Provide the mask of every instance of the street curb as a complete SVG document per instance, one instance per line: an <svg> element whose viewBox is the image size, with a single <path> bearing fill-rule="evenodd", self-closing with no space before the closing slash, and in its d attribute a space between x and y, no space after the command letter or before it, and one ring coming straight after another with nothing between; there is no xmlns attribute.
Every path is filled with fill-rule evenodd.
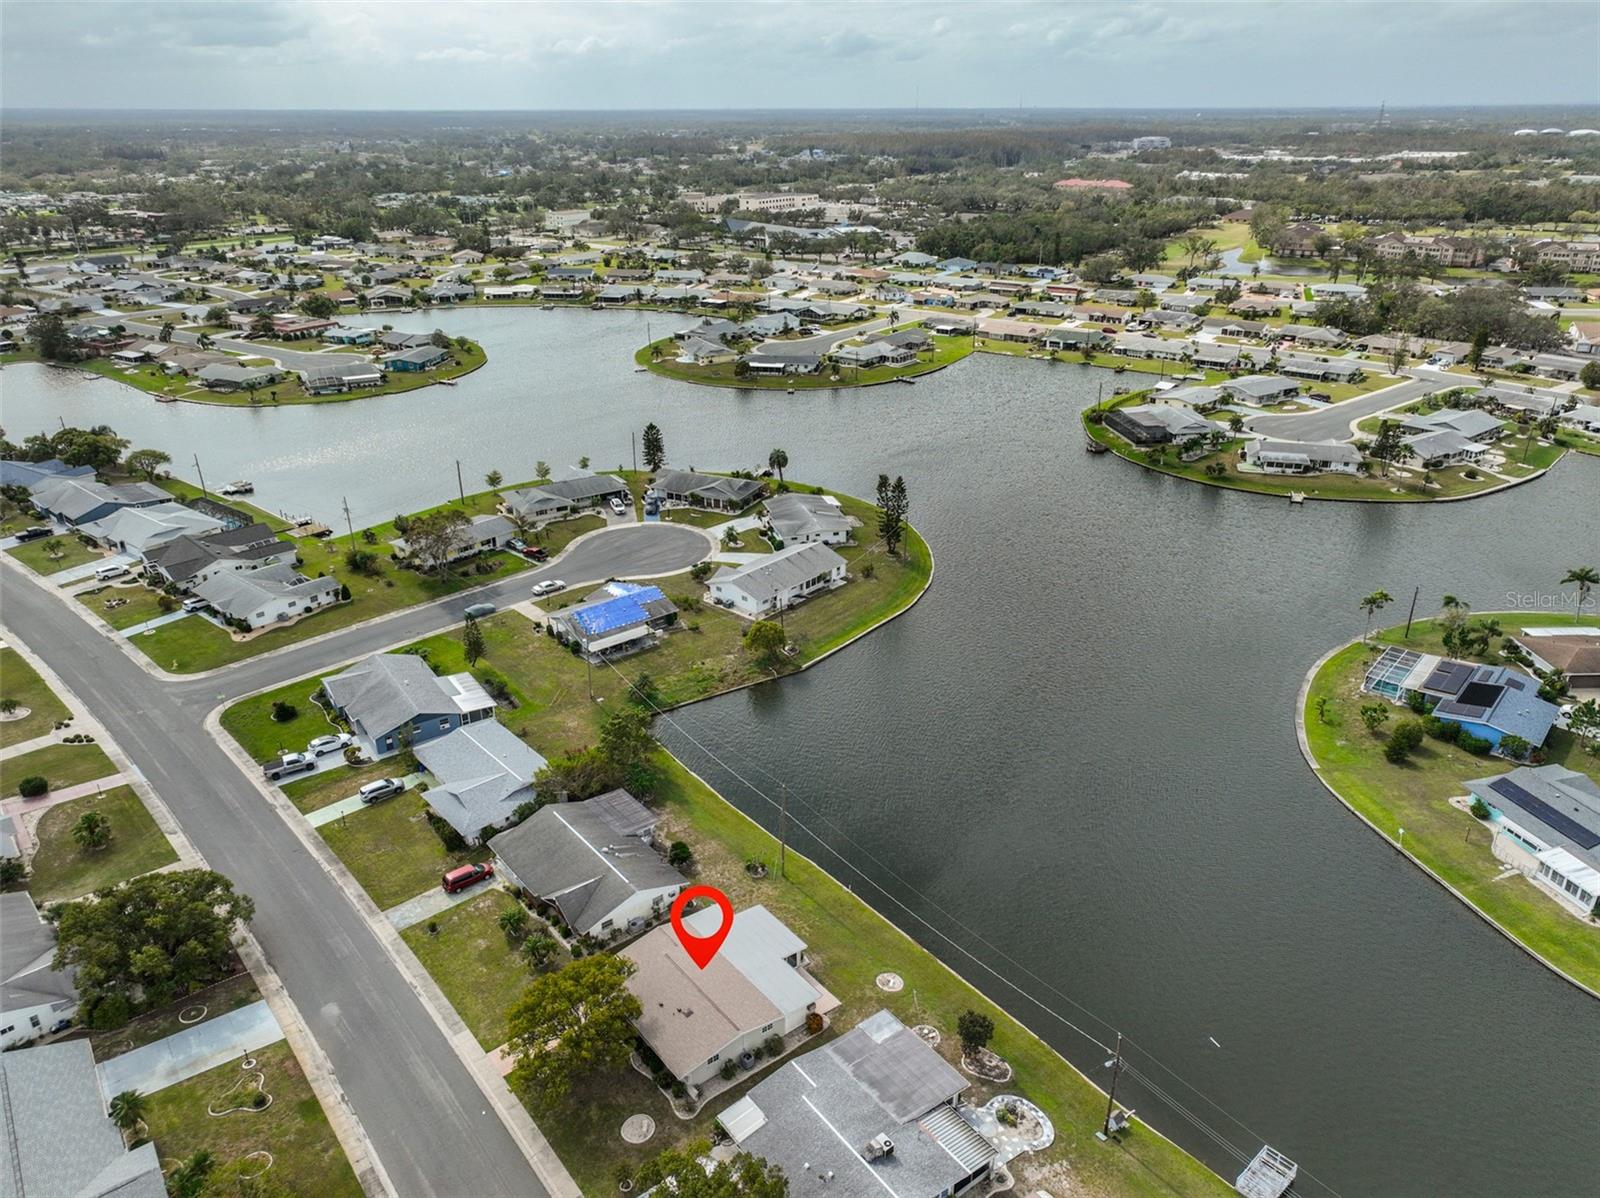
<svg viewBox="0 0 1600 1198"><path fill-rule="evenodd" d="M1297 696L1294 716L1296 735L1301 754L1321 785L1351 813L1385 841L1391 849L1420 869L1460 902L1534 961L1593 998L1600 999L1600 992L1577 979L1539 954L1498 921L1393 838L1341 795L1325 777L1311 750L1305 728L1306 699L1317 675L1334 656L1355 644L1361 643L1365 638L1353 638L1323 654L1312 666L1303 680ZM1510 613L1479 613L1489 615Z"/></svg>
<svg viewBox="0 0 1600 1198"><path fill-rule="evenodd" d="M582 1198L581 1192L550 1144L495 1068L462 1019L394 927L320 835L282 793L262 782L259 767L221 726L221 714L237 699L213 709L204 720L205 729L302 843L312 857L344 895L401 974L491 1105L532 1169L553 1198Z"/></svg>
<svg viewBox="0 0 1600 1198"><path fill-rule="evenodd" d="M327 1058L253 934L246 925L236 936L235 948L279 1024L367 1198L396 1198L396 1192ZM21 643L10 631L0 624L0 635L67 704L75 722L86 726L96 738L95 742L120 770L178 854L183 868L210 868L182 830L174 816L143 776L60 677Z"/></svg>

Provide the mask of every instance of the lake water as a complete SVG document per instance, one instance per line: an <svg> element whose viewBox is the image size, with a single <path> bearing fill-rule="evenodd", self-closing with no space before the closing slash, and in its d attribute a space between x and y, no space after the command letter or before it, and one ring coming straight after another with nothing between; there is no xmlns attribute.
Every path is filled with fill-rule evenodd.
<svg viewBox="0 0 1600 1198"><path fill-rule="evenodd" d="M1304 505L1202 488L1084 453L1076 415L1113 376L1084 366L981 357L908 386L789 395L696 388L633 372L632 349L682 322L661 314L517 309L398 316L397 327L467 333L488 345L491 364L457 386L356 403L250 411L156 404L133 390L34 367L3 371L3 425L13 439L57 422L103 422L184 462L197 453L210 483L249 476L262 506L334 519L346 495L358 526L453 494L458 457L470 491L491 468L513 480L590 455L596 468L631 462L629 433L658 422L674 466L753 467L782 445L796 477L867 496L880 472L906 476L915 521L937 557L936 584L914 611L804 675L675 712L663 738L743 809L775 828L776 779L786 779L800 846L1101 1080L1104 1054L1061 1020L1104 1040L1126 1032L1134 1065L1244 1154L1268 1140L1344 1196L1594 1194L1600 1174L1600 1005L1537 966L1374 836L1323 791L1296 751L1291 708L1306 668L1327 648L1362 631L1356 598L1382 586L1405 603L1419 585L1425 613L1448 591L1484 610L1507 605L1508 594L1553 593L1566 568L1600 557L1600 460L1567 458L1540 482L1472 503L1431 506ZM1229 1177L1235 1160L1138 1081L1125 1079L1121 1096ZM1323 1192L1303 1172L1297 1193Z"/></svg>

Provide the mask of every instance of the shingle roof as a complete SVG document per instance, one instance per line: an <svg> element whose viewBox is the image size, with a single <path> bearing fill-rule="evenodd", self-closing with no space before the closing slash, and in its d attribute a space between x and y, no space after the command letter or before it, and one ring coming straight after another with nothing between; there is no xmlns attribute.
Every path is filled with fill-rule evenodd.
<svg viewBox="0 0 1600 1198"><path fill-rule="evenodd" d="M420 716L452 714L460 710L456 692L448 684L448 680L436 676L425 662L415 654L384 653L375 655L351 669L324 679L323 686L333 703L367 734L374 737L380 736Z"/></svg>
<svg viewBox="0 0 1600 1198"><path fill-rule="evenodd" d="M626 791L614 791L589 801L548 804L520 825L494 837L489 843L521 884L544 900L555 904L571 927L583 934L591 931L626 899L640 891L682 886L686 880L642 837L657 821Z"/></svg>
<svg viewBox="0 0 1600 1198"><path fill-rule="evenodd" d="M152 1142L130 1152L124 1149L122 1137L107 1116L90 1044L83 1039L0 1054L0 1142L7 1146L7 1159L0 1168L0 1198L150 1198L166 1198L160 1163Z"/></svg>
<svg viewBox="0 0 1600 1198"><path fill-rule="evenodd" d="M436 812L469 840L475 840L483 828L505 822L519 804L533 799L532 778L547 765L545 759L495 720L477 720L439 738L414 746L415 757L437 780L423 795Z"/></svg>
<svg viewBox="0 0 1600 1198"><path fill-rule="evenodd" d="M70 971L57 971L51 966L56 938L53 925L42 920L30 895L24 891L0 893L0 1012L16 1011L33 1005L76 1000L77 994Z"/></svg>
<svg viewBox="0 0 1600 1198"><path fill-rule="evenodd" d="M562 480L555 480L540 486L507 492L507 502L517 510L536 510L542 507L564 507L568 504L612 495L629 493L628 485L616 476L597 474Z"/></svg>
<svg viewBox="0 0 1600 1198"><path fill-rule="evenodd" d="M668 495L693 495L743 505L748 504L763 490L764 484L759 480L668 470L657 475L653 484L656 490Z"/></svg>
<svg viewBox="0 0 1600 1198"><path fill-rule="evenodd" d="M151 484L141 482L114 486L102 484L87 476L59 478L44 484L34 491L34 502L42 509L56 513L71 522L105 504L118 504L124 506L138 506L170 501L170 494Z"/></svg>
<svg viewBox="0 0 1600 1198"><path fill-rule="evenodd" d="M804 495L790 492L773 496L765 502L765 511L774 532L785 542L807 535L827 534L842 531L847 533L852 526L839 504L826 496Z"/></svg>
<svg viewBox="0 0 1600 1198"><path fill-rule="evenodd" d="M1491 431L1498 433L1504 426L1504 422L1486 411L1475 409L1463 410L1447 408L1432 412L1414 414L1403 421L1402 428L1425 432L1441 430L1449 430L1469 438L1475 438Z"/></svg>
<svg viewBox="0 0 1600 1198"><path fill-rule="evenodd" d="M807 543L788 547L760 557L755 561L721 569L712 578L712 582L733 585L760 602L769 601L787 589L845 565L845 560L828 547L818 543Z"/></svg>
<svg viewBox="0 0 1600 1198"><path fill-rule="evenodd" d="M341 584L334 577L306 578L298 574L290 562L262 567L252 571L219 573L199 584L194 591L220 612L241 619L247 619L264 605L286 598L309 598L338 591Z"/></svg>
<svg viewBox="0 0 1600 1198"><path fill-rule="evenodd" d="M1508 815L1519 825L1544 840L1547 845L1565 847L1591 867L1600 868L1600 854L1593 840L1600 835L1600 785L1585 775L1554 763L1536 767L1520 766L1506 774L1467 781L1468 791Z"/></svg>

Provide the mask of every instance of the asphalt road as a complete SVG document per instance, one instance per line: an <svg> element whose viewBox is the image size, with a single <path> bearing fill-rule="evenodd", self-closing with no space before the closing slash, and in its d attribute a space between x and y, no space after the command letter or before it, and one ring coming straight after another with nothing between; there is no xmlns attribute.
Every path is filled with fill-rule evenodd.
<svg viewBox="0 0 1600 1198"><path fill-rule="evenodd" d="M399 1195L475 1195L544 1198L545 1192L513 1140L414 992L350 902L202 725L207 714L221 701L455 624L468 603L521 601L541 577L558 576L574 583L622 575L647 576L682 570L707 556L711 545L698 531L682 526L655 523L617 530L579 543L559 563L332 636L286 654L242 665L211 678L166 684L147 673L111 637L93 634L70 607L35 584L4 576L6 625L56 672L90 709L170 808L206 860L257 901L252 929L326 1055Z"/></svg>
<svg viewBox="0 0 1600 1198"><path fill-rule="evenodd" d="M1269 414L1246 419L1246 427L1252 432L1277 439L1308 442L1347 441L1353 436L1353 425L1360 420L1397 406L1415 401L1431 393L1472 380L1463 380L1455 376L1446 376L1453 380L1447 384L1435 378L1417 378L1309 412L1286 414Z"/></svg>

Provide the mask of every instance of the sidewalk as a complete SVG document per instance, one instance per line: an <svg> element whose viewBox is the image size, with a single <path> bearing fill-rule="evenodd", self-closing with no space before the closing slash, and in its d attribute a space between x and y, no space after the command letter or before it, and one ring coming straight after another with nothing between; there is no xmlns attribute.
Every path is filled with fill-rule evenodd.
<svg viewBox="0 0 1600 1198"><path fill-rule="evenodd" d="M264 999L174 1034L164 1039L98 1064L103 1092L109 1097L130 1089L147 1094L181 1082L224 1063L285 1039L284 1033Z"/></svg>
<svg viewBox="0 0 1600 1198"><path fill-rule="evenodd" d="M489 886L477 885L450 895L441 888L433 889L384 911L384 915L397 930L401 931L500 886L497 878Z"/></svg>
<svg viewBox="0 0 1600 1198"><path fill-rule="evenodd" d="M177 621L189 617L192 613L181 610L173 611L121 630L121 636L126 637L132 637L139 634Z"/></svg>

